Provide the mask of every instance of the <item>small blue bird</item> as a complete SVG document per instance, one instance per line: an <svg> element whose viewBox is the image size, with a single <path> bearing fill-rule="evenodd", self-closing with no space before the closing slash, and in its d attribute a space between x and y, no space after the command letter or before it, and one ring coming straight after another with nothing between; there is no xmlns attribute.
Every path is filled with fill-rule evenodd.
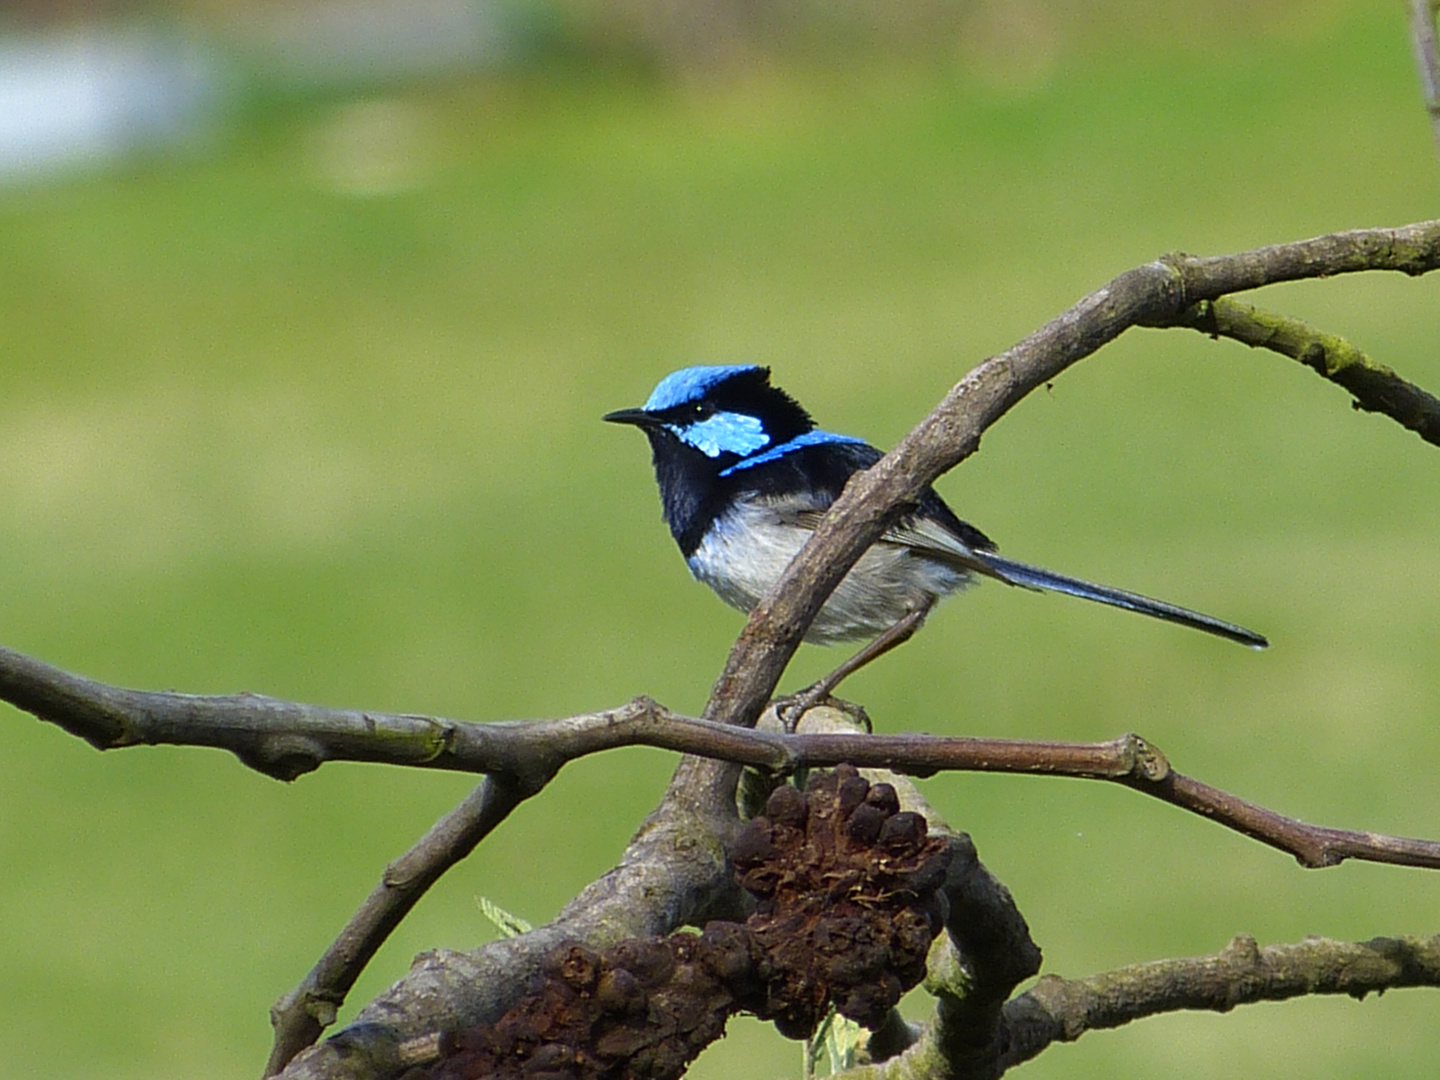
<svg viewBox="0 0 1440 1080"><path fill-rule="evenodd" d="M604 420L638 426L649 438L666 521L693 574L732 605L748 613L789 564L853 474L878 462L882 453L862 440L819 430L797 401L769 382L769 368L749 365L690 367L661 379L643 407L610 412ZM977 574L1022 587L1065 593L1199 629L1259 649L1269 644L1263 636L1225 621L1133 593L1056 574L1000 556L994 543L979 530L958 518L937 493L927 487L916 511L902 519L862 556L825 603L806 634L806 641L821 643L868 638L873 643L826 680L826 693L845 675L912 635L937 600L972 583Z"/></svg>

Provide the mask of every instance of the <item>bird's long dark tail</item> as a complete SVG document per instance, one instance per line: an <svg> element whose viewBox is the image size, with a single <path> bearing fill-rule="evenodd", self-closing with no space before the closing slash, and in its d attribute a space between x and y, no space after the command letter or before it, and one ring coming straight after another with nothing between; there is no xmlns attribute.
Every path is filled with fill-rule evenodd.
<svg viewBox="0 0 1440 1080"><path fill-rule="evenodd" d="M1048 571L1003 557L992 551L976 550L971 554L980 567L1001 581L1031 589L1057 592L1090 600L1172 622L1223 637L1254 649L1263 649L1269 645L1264 636L1234 624L1168 603L1116 588L1087 582Z"/></svg>

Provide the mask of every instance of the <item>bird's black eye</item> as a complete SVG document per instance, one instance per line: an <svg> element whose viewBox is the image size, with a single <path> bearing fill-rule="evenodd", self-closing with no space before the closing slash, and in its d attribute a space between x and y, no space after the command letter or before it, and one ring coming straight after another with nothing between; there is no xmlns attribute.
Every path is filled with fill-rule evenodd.
<svg viewBox="0 0 1440 1080"><path fill-rule="evenodd" d="M691 413L692 420L701 420L706 418L713 414L714 410L713 406L709 402L703 401L698 401L692 406Z"/></svg>

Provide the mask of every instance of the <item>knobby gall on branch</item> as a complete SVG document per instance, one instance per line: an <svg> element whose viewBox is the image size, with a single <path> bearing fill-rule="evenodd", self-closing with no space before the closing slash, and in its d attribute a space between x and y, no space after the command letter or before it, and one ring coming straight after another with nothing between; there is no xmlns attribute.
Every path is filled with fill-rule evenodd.
<svg viewBox="0 0 1440 1080"><path fill-rule="evenodd" d="M569 942L550 953L526 995L497 1022L442 1036L435 1044L437 1062L408 1071L405 1080L517 1080L543 1073L579 1079L615 1076L676 1080L702 1048L722 1036L729 1016L742 1011L773 1022L789 1038L808 1038L832 1003L840 1014L870 1028L881 1027L904 992L921 981L930 944L942 926L941 888L956 845L944 838L929 836L921 815L902 810L890 784L871 785L852 768L814 776L805 793L787 785L773 791L765 812L737 835L731 850L738 881L758 902L745 922L711 921L700 933L622 941L602 951Z"/></svg>

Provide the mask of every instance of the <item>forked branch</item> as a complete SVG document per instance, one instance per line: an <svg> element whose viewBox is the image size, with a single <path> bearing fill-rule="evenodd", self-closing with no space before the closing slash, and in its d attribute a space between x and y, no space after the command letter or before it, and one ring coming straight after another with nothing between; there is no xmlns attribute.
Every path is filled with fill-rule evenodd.
<svg viewBox="0 0 1440 1080"><path fill-rule="evenodd" d="M397 889L366 907L290 1003L300 1021L279 1060L315 1031L379 939L432 880L472 847L519 800L539 790L570 758L619 745L647 744L686 752L663 801L632 841L621 864L582 893L553 924L469 954L431 953L337 1037L300 1055L284 1072L291 1077L380 1077L399 1073L408 1041L497 1016L548 948L565 937L600 944L617 937L660 933L736 905L723 845L736 826L734 796L740 761L779 772L845 760L921 773L947 768L1084 776L1124 783L1292 853L1307 866L1331 865L1346 857L1440 867L1440 844L1309 827L1172 772L1163 756L1133 735L1105 744L1028 743L918 736L784 735L748 731L762 712L810 621L855 561L938 476L974 453L984 432L1022 398L1131 327L1188 327L1288 354L1351 390L1361 407L1388 415L1436 443L1436 400L1335 338L1224 298L1268 284L1370 270L1423 274L1440 268L1440 220L1391 229L1360 230L1216 258L1171 255L1124 273L1015 346L972 369L892 452L852 481L807 545L751 615L699 720L676 717L643 699L617 710L525 725L477 724L316 708L249 695L208 698L129 691L77 678L18 654L0 649L0 696L103 748L162 742L224 747L266 774L288 780L329 760L351 759L483 772L492 777L441 831L445 841L418 845L406 874L418 887Z"/></svg>
<svg viewBox="0 0 1440 1080"><path fill-rule="evenodd" d="M1026 395L1133 327L1188 327L1194 324L1196 305L1270 284L1381 269L1419 276L1440 268L1440 220L1390 229L1356 230L1217 258L1174 254L1125 272L1010 349L972 369L919 425L876 465L854 477L805 546L754 610L731 653L703 714L709 719L748 726L758 718L811 621L845 574L900 513L916 504L926 486L976 451L983 433Z"/></svg>

